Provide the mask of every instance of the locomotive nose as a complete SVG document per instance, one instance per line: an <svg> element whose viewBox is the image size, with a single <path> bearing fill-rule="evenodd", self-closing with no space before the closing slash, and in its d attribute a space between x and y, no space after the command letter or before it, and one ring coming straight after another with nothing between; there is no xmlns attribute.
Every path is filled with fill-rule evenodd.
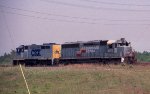
<svg viewBox="0 0 150 94"><path fill-rule="evenodd" d="M131 64L138 62L135 60L137 60L136 57L136 52L131 48L129 48L125 53L125 58L126 58L128 63Z"/></svg>
<svg viewBox="0 0 150 94"><path fill-rule="evenodd" d="M127 47L129 48L126 48L125 52L123 53L125 53L125 57L131 57L133 53L133 51L131 47Z"/></svg>

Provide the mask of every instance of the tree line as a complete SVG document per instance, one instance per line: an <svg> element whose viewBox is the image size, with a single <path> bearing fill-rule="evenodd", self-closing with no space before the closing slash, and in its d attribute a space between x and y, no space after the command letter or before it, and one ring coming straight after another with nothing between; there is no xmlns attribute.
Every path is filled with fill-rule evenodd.
<svg viewBox="0 0 150 94"><path fill-rule="evenodd" d="M13 50L9 53L4 53L4 55L0 56L0 64L3 65L11 65L13 60L15 56L15 51Z"/></svg>
<svg viewBox="0 0 150 94"><path fill-rule="evenodd" d="M146 62L150 62L150 52L146 51L142 52L136 52L136 56L138 61Z"/></svg>

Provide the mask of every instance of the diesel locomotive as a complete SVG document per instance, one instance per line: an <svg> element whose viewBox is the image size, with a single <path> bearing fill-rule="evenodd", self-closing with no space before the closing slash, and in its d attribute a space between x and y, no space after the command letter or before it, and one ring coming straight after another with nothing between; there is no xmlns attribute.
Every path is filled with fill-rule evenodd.
<svg viewBox="0 0 150 94"><path fill-rule="evenodd" d="M13 61L13 65L23 64L32 66L33 65L55 65L59 64L86 63L121 63L125 62L131 64L135 63L136 61L135 53L131 45L131 43L126 41L125 38L122 38L118 40L102 40L86 41L68 42L67 42L63 44L50 43L41 45L31 44L33 45L22 45L17 48L16 49L16 57Z"/></svg>
<svg viewBox="0 0 150 94"><path fill-rule="evenodd" d="M38 45L34 44L30 45L22 45L17 48L16 49L16 55L14 60L13 61L13 65L16 65L21 64L33 66L34 65L55 65L53 64L57 62L58 64L58 60L61 56L61 45L54 43L45 43L42 45Z"/></svg>

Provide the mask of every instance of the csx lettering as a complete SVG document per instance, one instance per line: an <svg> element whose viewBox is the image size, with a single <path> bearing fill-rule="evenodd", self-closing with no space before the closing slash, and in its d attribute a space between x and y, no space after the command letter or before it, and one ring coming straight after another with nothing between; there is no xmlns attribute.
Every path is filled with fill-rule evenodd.
<svg viewBox="0 0 150 94"><path fill-rule="evenodd" d="M34 49L31 51L31 55L34 56L41 56L40 51L40 49Z"/></svg>

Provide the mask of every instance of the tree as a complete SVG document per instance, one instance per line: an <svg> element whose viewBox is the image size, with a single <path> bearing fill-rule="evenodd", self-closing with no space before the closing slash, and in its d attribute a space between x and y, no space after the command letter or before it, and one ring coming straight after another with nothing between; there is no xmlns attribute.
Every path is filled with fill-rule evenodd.
<svg viewBox="0 0 150 94"><path fill-rule="evenodd" d="M0 56L0 64L12 64L12 60L14 59L15 55L15 51L13 50L12 49L10 53L4 53L4 55L2 56Z"/></svg>
<svg viewBox="0 0 150 94"><path fill-rule="evenodd" d="M138 61L150 62L150 52L146 51L142 51L144 52L137 52L137 57Z"/></svg>

